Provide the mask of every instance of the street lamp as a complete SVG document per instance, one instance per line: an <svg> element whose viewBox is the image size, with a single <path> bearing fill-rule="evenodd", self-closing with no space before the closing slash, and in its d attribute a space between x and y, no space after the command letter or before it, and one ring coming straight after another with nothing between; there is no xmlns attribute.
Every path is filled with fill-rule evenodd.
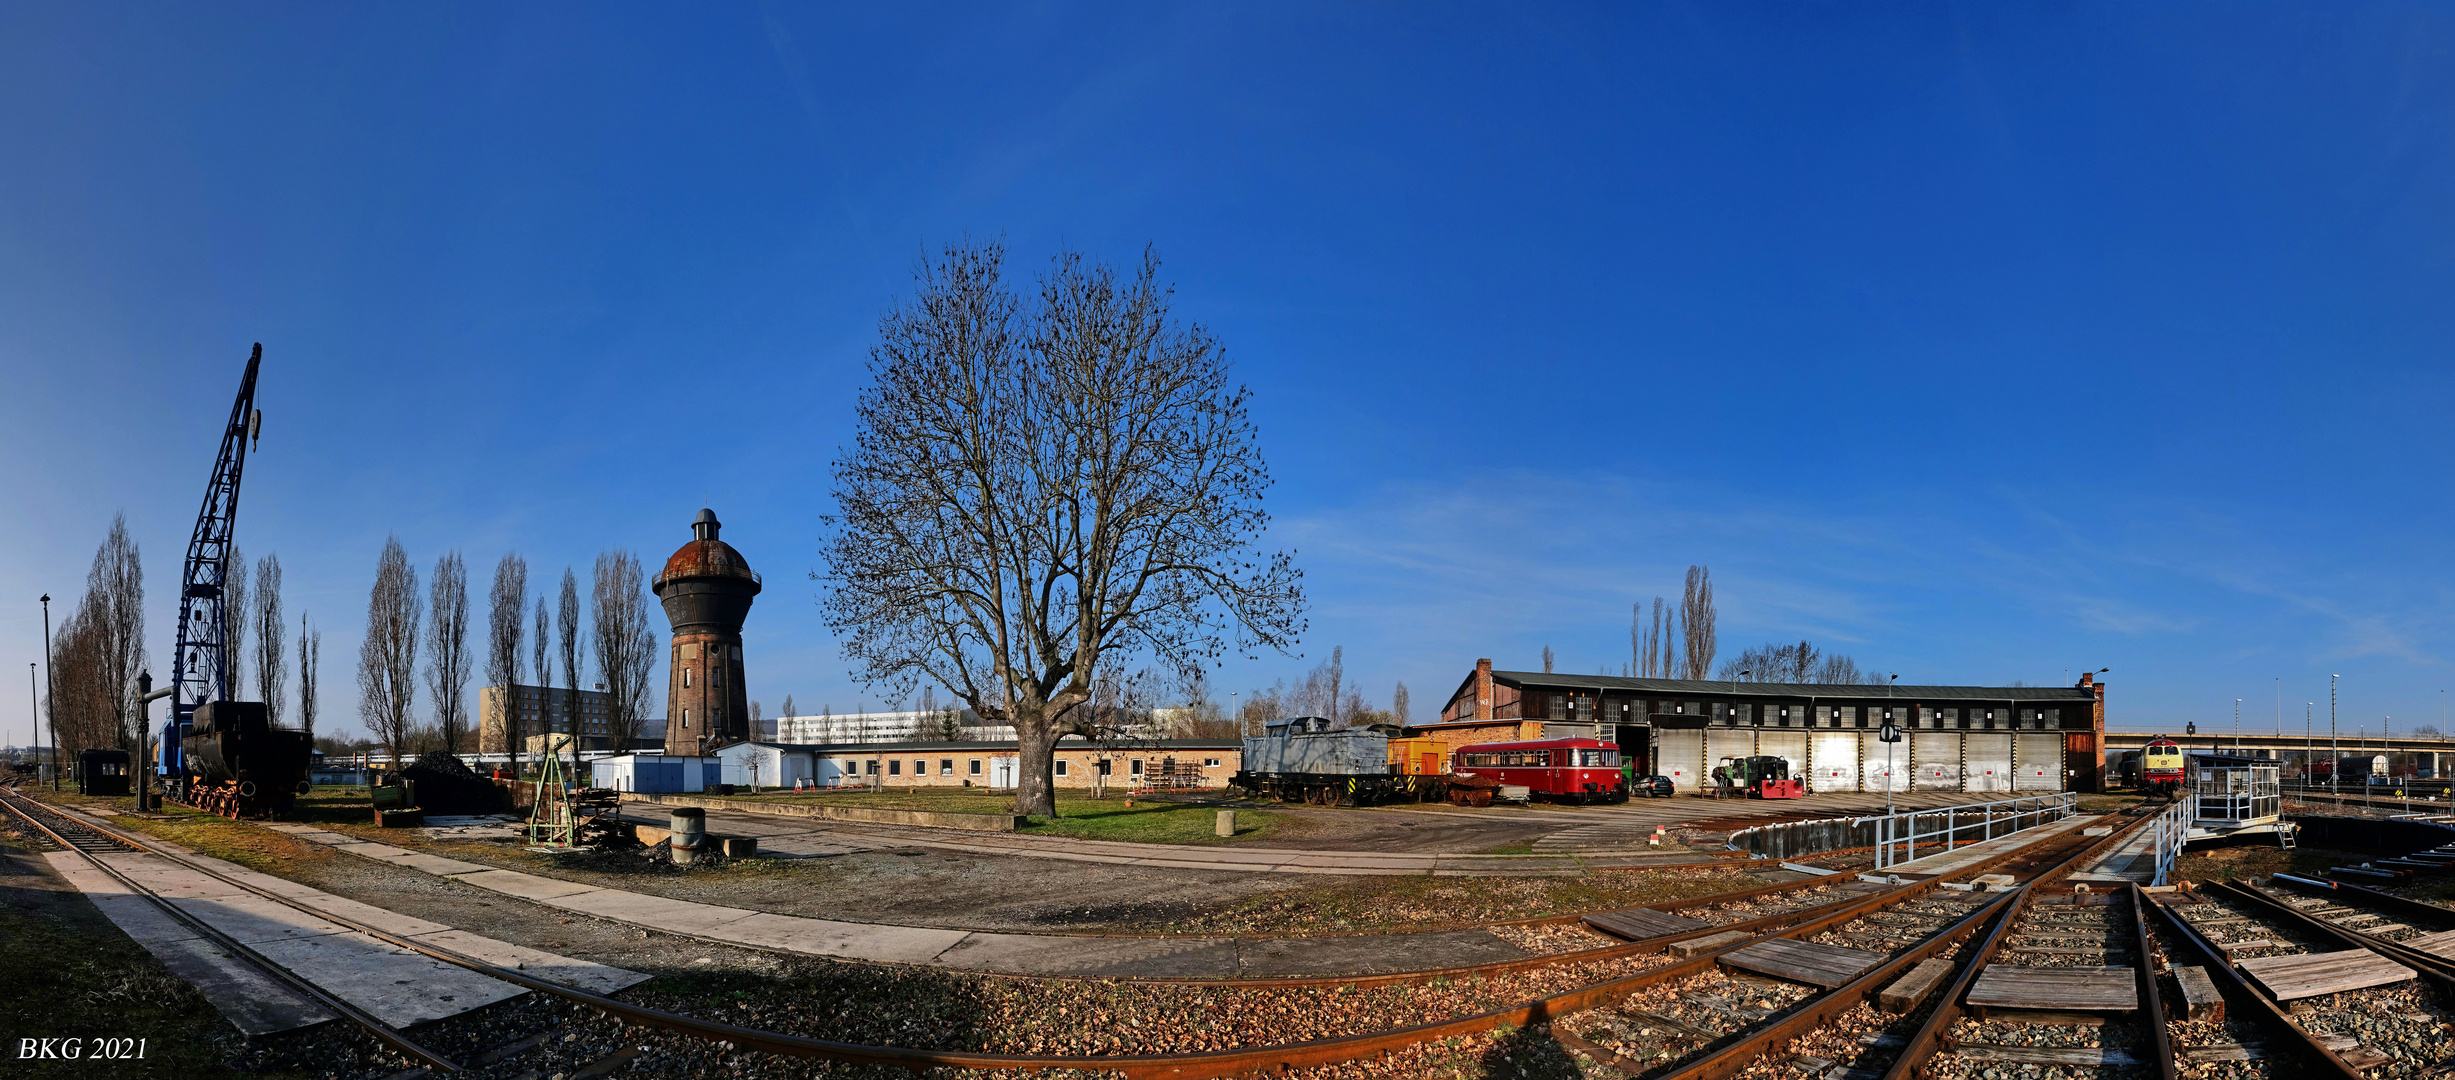
<svg viewBox="0 0 2455 1080"><path fill-rule="evenodd" d="M2337 714L2338 695L2337 690L2337 681L2341 676L2337 674L2330 674L2331 719L2331 749L2330 794L2331 798L2340 798L2340 769L2341 765L2340 742Z"/></svg>
<svg viewBox="0 0 2455 1080"><path fill-rule="evenodd" d="M2238 756L2241 749L2241 709L2242 699L2236 698L2235 702L2236 736L2236 752Z"/></svg>
<svg viewBox="0 0 2455 1080"><path fill-rule="evenodd" d="M49 595L45 594L40 597L43 614L45 655L44 664L44 683L46 694L45 711L49 726L51 747L53 791L60 791L60 749L56 725L56 696L53 685L52 653L48 612Z"/></svg>

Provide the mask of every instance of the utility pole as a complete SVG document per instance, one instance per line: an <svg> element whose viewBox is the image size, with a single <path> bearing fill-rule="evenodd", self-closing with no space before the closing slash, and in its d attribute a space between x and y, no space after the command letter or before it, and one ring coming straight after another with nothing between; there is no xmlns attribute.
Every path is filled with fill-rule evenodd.
<svg viewBox="0 0 2455 1080"><path fill-rule="evenodd" d="M2338 698L2337 681L2341 676L2337 674L2330 674L2331 719L2331 752L2330 793L2331 797L2340 797L2340 768L2341 762L2337 707Z"/></svg>
<svg viewBox="0 0 2455 1080"><path fill-rule="evenodd" d="M56 725L56 694L53 685L52 652L48 614L49 595L45 594L40 597L43 612L45 656L44 661L44 683L46 692L45 711L50 731L53 789L56 793L60 789L60 748Z"/></svg>
<svg viewBox="0 0 2455 1080"><path fill-rule="evenodd" d="M2309 770L2314 763L2315 749L2312 720L2314 703L2306 702L2305 716L2306 732L2306 744L2304 766L2304 786L2306 790L2309 786Z"/></svg>
<svg viewBox="0 0 2455 1080"><path fill-rule="evenodd" d="M2241 709L2242 699L2234 699L2235 707L2236 733L2236 754L2239 755L2241 751Z"/></svg>
<svg viewBox="0 0 2455 1080"><path fill-rule="evenodd" d="M29 717L30 729L29 736L30 740L41 737L40 702L39 684L35 669L37 665L29 661L29 682L30 708ZM18 760L22 762L22 754Z"/></svg>

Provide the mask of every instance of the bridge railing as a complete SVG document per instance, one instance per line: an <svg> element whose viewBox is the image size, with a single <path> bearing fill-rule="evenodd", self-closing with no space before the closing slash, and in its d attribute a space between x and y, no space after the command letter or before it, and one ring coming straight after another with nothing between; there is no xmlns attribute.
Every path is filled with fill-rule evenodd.
<svg viewBox="0 0 2455 1080"><path fill-rule="evenodd" d="M2198 814L2198 795L2185 795L2159 814L2148 827L2151 833L2151 849L2155 867L2152 886L2165 886L2172 883L2175 865L2186 842L2188 831Z"/></svg>

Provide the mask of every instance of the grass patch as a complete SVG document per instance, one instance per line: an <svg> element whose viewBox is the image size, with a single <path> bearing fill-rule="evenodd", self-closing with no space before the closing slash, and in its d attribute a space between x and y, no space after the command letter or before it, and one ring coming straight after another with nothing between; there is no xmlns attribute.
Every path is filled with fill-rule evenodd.
<svg viewBox="0 0 2455 1080"><path fill-rule="evenodd" d="M1060 792L1056 798L1056 817L1030 816L1019 831L1024 834L1100 840L1169 844L1242 844L1262 840L1280 826L1283 816L1272 811L1237 809L1233 838L1214 835L1215 816L1219 807L1137 797L1129 801L1123 794L1102 799ZM1011 793L959 788L869 792L780 792L756 795L706 796L715 801L752 812L763 806L781 805L1004 815L1013 814Z"/></svg>
<svg viewBox="0 0 2455 1080"><path fill-rule="evenodd" d="M1406 876L1364 877L1251 897L1162 927L1164 931L1191 933L1244 933L1262 931L1320 932L1342 930L1439 930L1502 921L1616 908L1742 889L1765 883L1761 878L1737 869L1693 868L1595 871L1579 877L1452 877Z"/></svg>
<svg viewBox="0 0 2455 1080"><path fill-rule="evenodd" d="M2214 846L2186 849L2177 861L2177 877L2197 882L2210 882L2243 880L2280 873L2315 877L2331 866L2357 864L2371 857L2357 853L2304 847L2288 851L2281 849L2271 836L2255 840L2247 838Z"/></svg>
<svg viewBox="0 0 2455 1080"><path fill-rule="evenodd" d="M104 819L107 826L152 836L190 849L198 853L266 873L277 873L281 863L320 862L337 856L326 847L263 828L261 823L236 821L177 803L165 803L149 816L134 816L131 798L42 793L42 799L62 806L89 810L99 806L122 811L120 816Z"/></svg>

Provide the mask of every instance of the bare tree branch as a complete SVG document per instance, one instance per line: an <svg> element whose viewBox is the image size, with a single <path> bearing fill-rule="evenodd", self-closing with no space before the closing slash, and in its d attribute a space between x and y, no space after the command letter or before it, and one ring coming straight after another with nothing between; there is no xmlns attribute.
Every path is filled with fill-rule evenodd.
<svg viewBox="0 0 2455 1080"><path fill-rule="evenodd" d="M361 716L371 734L391 752L396 769L408 765L405 755L413 720L416 662L423 611L414 570L396 537L387 538L370 593L366 635L363 641L358 676Z"/></svg>

